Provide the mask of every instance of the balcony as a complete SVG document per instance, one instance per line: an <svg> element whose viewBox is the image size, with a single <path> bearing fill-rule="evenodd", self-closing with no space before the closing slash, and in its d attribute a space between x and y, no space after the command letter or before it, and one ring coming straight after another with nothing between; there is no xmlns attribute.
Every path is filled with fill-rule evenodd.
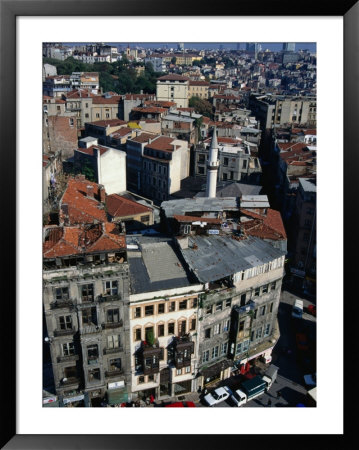
<svg viewBox="0 0 359 450"><path fill-rule="evenodd" d="M111 295L102 295L98 296L98 301L101 303L106 303L110 302L117 301L121 300L121 294L115 294Z"/></svg>
<svg viewBox="0 0 359 450"><path fill-rule="evenodd" d="M121 319L117 322L107 322L102 324L102 328L105 329L112 329L120 327L124 326L123 325L123 320Z"/></svg>
<svg viewBox="0 0 359 450"><path fill-rule="evenodd" d="M103 350L103 354L106 355L118 353L123 352L123 347L119 346L121 347L110 348L106 348Z"/></svg>
<svg viewBox="0 0 359 450"><path fill-rule="evenodd" d="M80 331L82 335L83 334L90 334L101 333L102 331L102 329L100 325L91 324L89 325L83 326Z"/></svg>
<svg viewBox="0 0 359 450"><path fill-rule="evenodd" d="M69 335L71 335L75 334L76 330L77 329L71 328L69 329L60 329L54 330L54 336L57 337Z"/></svg>
<svg viewBox="0 0 359 450"><path fill-rule="evenodd" d="M69 355L67 356L58 356L57 358L57 362L60 363L64 362L77 361L79 359L79 355Z"/></svg>
<svg viewBox="0 0 359 450"><path fill-rule="evenodd" d="M143 342L142 357L143 355L143 371L144 375L151 375L160 372L160 360L163 359L163 348L157 343L153 345L150 345Z"/></svg>
<svg viewBox="0 0 359 450"><path fill-rule="evenodd" d="M194 352L194 343L189 335L179 337L175 338L174 343L174 350L175 348L174 357L174 362L176 369L180 369L191 365L191 356Z"/></svg>
<svg viewBox="0 0 359 450"><path fill-rule="evenodd" d="M64 299L62 300L57 300L53 302L50 303L50 308L51 310L63 308L73 309L74 307L74 301L71 299Z"/></svg>
<svg viewBox="0 0 359 450"><path fill-rule="evenodd" d="M124 374L124 371L121 369L116 369L118 370L105 371L105 377L107 378L111 378L120 376Z"/></svg>
<svg viewBox="0 0 359 450"><path fill-rule="evenodd" d="M255 309L255 302L251 301L245 305L238 308L239 313L243 314L246 313L247 313Z"/></svg>
<svg viewBox="0 0 359 450"><path fill-rule="evenodd" d="M80 383L80 379L77 377L71 377L61 380L60 385L63 386L78 385Z"/></svg>

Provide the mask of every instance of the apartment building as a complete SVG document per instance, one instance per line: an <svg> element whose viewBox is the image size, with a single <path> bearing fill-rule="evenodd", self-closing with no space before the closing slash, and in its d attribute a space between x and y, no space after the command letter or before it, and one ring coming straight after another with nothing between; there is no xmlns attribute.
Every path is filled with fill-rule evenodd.
<svg viewBox="0 0 359 450"><path fill-rule="evenodd" d="M127 243L131 285L130 302L130 331L131 353L132 399L139 398L143 399L152 395L158 400L191 392L196 389L195 372L197 361L198 294L202 289L202 285L189 277L171 240L167 238L134 237L128 236Z"/></svg>
<svg viewBox="0 0 359 450"><path fill-rule="evenodd" d="M210 84L209 82L197 80L189 80L188 90L188 94L189 98L194 97L192 96L198 97L202 99L208 99L209 96L208 91Z"/></svg>
<svg viewBox="0 0 359 450"><path fill-rule="evenodd" d="M152 199L156 202L160 202L167 199L173 192L180 190L180 184L181 180L189 176L189 162L190 158L188 145L187 141L172 138L163 136L159 136L143 147L141 183L142 185L142 193L147 197Z"/></svg>
<svg viewBox="0 0 359 450"><path fill-rule="evenodd" d="M175 102L178 108L188 107L188 95L189 79L183 76L175 74L170 74L158 78L156 85L156 96L157 100Z"/></svg>
<svg viewBox="0 0 359 450"><path fill-rule="evenodd" d="M105 222L104 202L105 191L99 186L80 177L72 180L62 200L59 225L45 227L43 249L43 300L48 342L50 349L56 394L59 398L62 406L100 406L103 400L115 403L128 400L130 375L126 361L129 361L129 343L125 340L129 321L128 310L129 280L125 237L120 227L113 223Z"/></svg>

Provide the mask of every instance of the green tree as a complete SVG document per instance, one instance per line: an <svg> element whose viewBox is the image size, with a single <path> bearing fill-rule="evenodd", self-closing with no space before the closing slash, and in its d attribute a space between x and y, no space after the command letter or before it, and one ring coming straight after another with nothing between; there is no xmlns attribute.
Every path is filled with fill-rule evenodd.
<svg viewBox="0 0 359 450"><path fill-rule="evenodd" d="M171 58L171 62L172 64L176 64L177 59L175 56Z"/></svg>
<svg viewBox="0 0 359 450"><path fill-rule="evenodd" d="M193 107L197 113L203 115L212 119L213 117L213 108L210 102L207 100L199 98L199 97L194 96L189 99L189 107Z"/></svg>

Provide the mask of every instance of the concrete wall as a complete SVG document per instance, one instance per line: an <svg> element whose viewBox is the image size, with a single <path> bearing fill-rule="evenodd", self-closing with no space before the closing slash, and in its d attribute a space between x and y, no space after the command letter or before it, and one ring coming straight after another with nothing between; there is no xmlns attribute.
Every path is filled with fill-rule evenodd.
<svg viewBox="0 0 359 450"><path fill-rule="evenodd" d="M126 153L122 151L115 149L110 149L101 156L100 163L101 164L100 175L98 182L104 186L108 195L115 193L120 193L126 191Z"/></svg>

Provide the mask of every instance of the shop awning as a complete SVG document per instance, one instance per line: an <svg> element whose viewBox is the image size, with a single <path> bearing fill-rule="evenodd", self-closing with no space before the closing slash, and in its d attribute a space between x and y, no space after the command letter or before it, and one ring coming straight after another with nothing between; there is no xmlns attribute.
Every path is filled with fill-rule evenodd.
<svg viewBox="0 0 359 450"><path fill-rule="evenodd" d="M128 394L126 390L127 389L122 388L120 389L111 389L107 390L107 398L108 402L110 405L123 403L128 402Z"/></svg>

